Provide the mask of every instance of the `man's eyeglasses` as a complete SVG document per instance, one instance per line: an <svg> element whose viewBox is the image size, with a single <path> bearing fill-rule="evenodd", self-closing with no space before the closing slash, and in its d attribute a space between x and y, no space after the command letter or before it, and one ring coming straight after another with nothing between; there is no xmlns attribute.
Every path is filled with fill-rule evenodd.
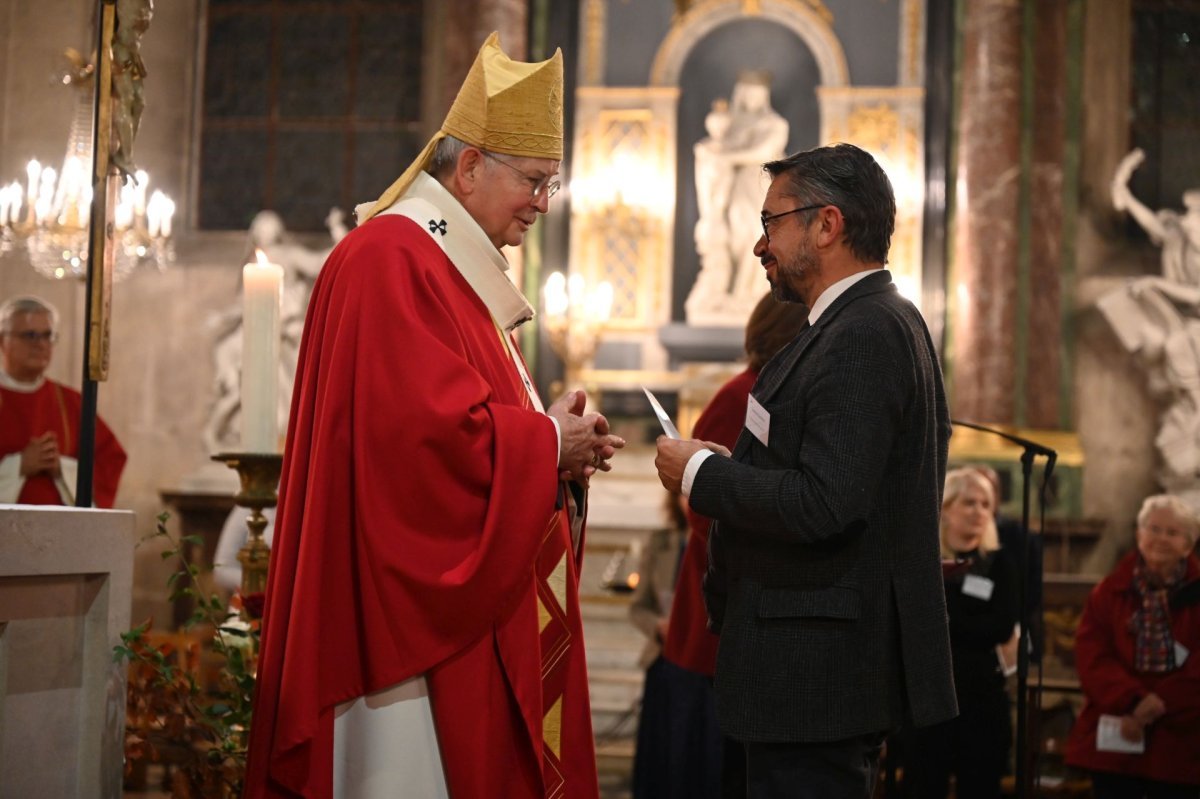
<svg viewBox="0 0 1200 799"><path fill-rule="evenodd" d="M531 191L530 201L536 201L544 191L548 199L553 197L559 190L561 186L560 182L551 175L540 179L528 174L504 160L486 151L481 151L484 156L507 167L519 175L530 185Z"/></svg>
<svg viewBox="0 0 1200 799"><path fill-rule="evenodd" d="M764 237L767 243L770 244L770 236L768 226L768 222L788 215L820 208L824 207L828 203L821 203L819 204L809 205L770 215L763 214L760 218Z"/></svg>
<svg viewBox="0 0 1200 799"><path fill-rule="evenodd" d="M51 331L37 331L28 330L16 332L6 332L2 335L9 336L19 339L28 344L33 344L39 342L54 343L58 340L58 336L57 332Z"/></svg>

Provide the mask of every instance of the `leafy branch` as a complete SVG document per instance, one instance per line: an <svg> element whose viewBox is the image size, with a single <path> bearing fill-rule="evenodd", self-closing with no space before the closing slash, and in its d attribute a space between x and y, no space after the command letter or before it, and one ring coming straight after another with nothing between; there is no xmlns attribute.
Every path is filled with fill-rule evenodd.
<svg viewBox="0 0 1200 799"><path fill-rule="evenodd" d="M171 602L191 601L195 608L176 636L151 633L149 620L121 635L122 643L114 648L114 661L130 663L126 740L127 771L137 761L168 761L178 766L172 785L173 796L183 798L195 796L238 795L244 775L259 641L259 621L243 621L214 593L205 596L197 584L200 571L188 555L189 545L203 546L200 536L174 537L165 525L170 515L163 513L157 518L156 531L142 541L165 539L164 561L176 560L179 566L167 579Z"/></svg>

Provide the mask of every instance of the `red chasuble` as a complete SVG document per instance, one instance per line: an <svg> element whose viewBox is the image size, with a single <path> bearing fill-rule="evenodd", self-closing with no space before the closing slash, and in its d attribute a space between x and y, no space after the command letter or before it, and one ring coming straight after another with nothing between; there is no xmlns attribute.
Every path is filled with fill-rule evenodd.
<svg viewBox="0 0 1200 799"><path fill-rule="evenodd" d="M60 455L77 459L79 451L79 429L81 406L81 394L48 378L36 391L26 393L0 387L0 458L21 452L31 439L52 431L55 435ZM102 419L97 418L93 484L93 494L96 507L112 509L121 474L126 461L126 454L114 435ZM21 504L46 505L62 505L63 501L51 476L39 473L26 479L16 501ZM73 492L76 487L72 484L67 487Z"/></svg>
<svg viewBox="0 0 1200 799"><path fill-rule="evenodd" d="M338 704L425 674L450 795L458 799L477 797L596 797L597 785L577 587L578 556L562 506L553 422L533 408L500 332L485 306L431 236L402 215L380 215L350 233L330 256L317 281L307 315L293 400L268 586L245 797L330 796L334 710Z"/></svg>
<svg viewBox="0 0 1200 799"><path fill-rule="evenodd" d="M710 519L688 509L690 531L675 590L663 655L668 661L689 670L710 676L714 676L718 637L707 630L707 616L702 593L702 580L707 568L707 547ZM716 393L697 420L692 433L693 438L717 443L732 449L745 420L749 394L759 373L748 369L730 380Z"/></svg>

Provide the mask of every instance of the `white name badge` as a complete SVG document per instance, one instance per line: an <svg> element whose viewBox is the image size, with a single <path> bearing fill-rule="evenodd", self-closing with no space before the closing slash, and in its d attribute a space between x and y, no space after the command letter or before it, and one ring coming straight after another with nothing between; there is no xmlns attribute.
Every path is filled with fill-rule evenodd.
<svg viewBox="0 0 1200 799"><path fill-rule="evenodd" d="M989 601L992 595L994 588L994 582L988 578L972 574L967 574L963 583L962 592L967 595L977 598L984 601Z"/></svg>
<svg viewBox="0 0 1200 799"><path fill-rule="evenodd" d="M756 399L753 395L749 395L745 423L745 427L765 446L769 446L769 436L770 414Z"/></svg>
<svg viewBox="0 0 1200 799"><path fill-rule="evenodd" d="M1186 661L1190 653L1186 647L1177 641L1174 644L1174 656L1176 669L1182 667Z"/></svg>

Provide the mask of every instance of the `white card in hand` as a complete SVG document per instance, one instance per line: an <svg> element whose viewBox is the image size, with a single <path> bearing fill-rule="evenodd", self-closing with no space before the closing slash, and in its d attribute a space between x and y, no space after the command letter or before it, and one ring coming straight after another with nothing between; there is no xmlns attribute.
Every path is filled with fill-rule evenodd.
<svg viewBox="0 0 1200 799"><path fill-rule="evenodd" d="M676 427L655 396L647 388L643 386L643 390L649 401L654 412L660 423L664 432L669 438L679 440L681 437Z"/></svg>
<svg viewBox="0 0 1200 799"><path fill-rule="evenodd" d="M1145 740L1134 742L1126 740L1120 733L1121 718L1117 716L1104 714L1100 716L1097 731L1096 751L1140 754L1145 752Z"/></svg>

